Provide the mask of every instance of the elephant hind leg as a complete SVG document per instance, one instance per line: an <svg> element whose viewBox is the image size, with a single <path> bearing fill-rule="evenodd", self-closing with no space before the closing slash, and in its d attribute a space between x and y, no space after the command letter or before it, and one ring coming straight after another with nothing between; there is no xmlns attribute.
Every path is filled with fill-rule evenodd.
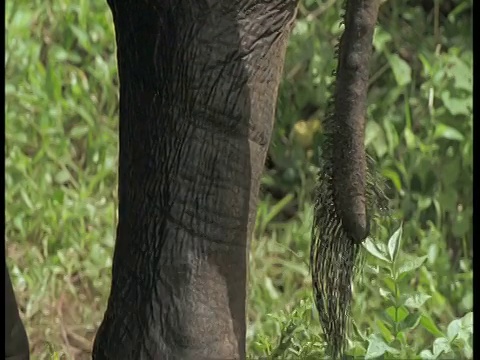
<svg viewBox="0 0 480 360"><path fill-rule="evenodd" d="M24 326L20 318L13 288L6 263L5 266L5 360L29 360L29 347L28 340Z"/></svg>

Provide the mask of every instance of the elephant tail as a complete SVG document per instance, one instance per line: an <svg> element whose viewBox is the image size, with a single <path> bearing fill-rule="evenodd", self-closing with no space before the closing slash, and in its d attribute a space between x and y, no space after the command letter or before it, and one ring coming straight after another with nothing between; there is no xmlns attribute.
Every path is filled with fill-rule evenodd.
<svg viewBox="0 0 480 360"><path fill-rule="evenodd" d="M322 162L315 197L315 208L310 259L310 265L316 305L330 355L336 360L344 351L347 322L352 295L351 286L361 243L369 234L372 215L386 207L387 200L383 190L383 182L380 175L375 171L373 159L367 156L364 145L368 82L373 35L378 13L379 0L347 0L344 17L345 30L339 42L336 78L324 126L326 139L323 148Z"/></svg>

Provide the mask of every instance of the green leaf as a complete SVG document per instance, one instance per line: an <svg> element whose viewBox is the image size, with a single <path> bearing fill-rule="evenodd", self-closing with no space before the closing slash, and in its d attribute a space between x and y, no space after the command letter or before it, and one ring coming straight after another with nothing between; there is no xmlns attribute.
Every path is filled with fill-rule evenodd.
<svg viewBox="0 0 480 360"><path fill-rule="evenodd" d="M472 68L466 64L460 59L460 58L456 57L452 59L453 63L451 67L447 68L448 73L454 80L454 84L455 88L467 91L471 93L473 89L473 75Z"/></svg>
<svg viewBox="0 0 480 360"><path fill-rule="evenodd" d="M473 312L468 312L465 316L461 318L462 323L462 327L463 327L470 330L473 334Z"/></svg>
<svg viewBox="0 0 480 360"><path fill-rule="evenodd" d="M365 359L372 359L381 356L387 352L396 355L400 354L400 351L386 344L384 340L377 334L373 334L368 337L369 345L367 351L365 355Z"/></svg>
<svg viewBox="0 0 480 360"><path fill-rule="evenodd" d="M399 323L403 321L409 314L408 310L404 307L403 306L396 309L394 306L389 306L385 311L385 312L394 322Z"/></svg>
<svg viewBox="0 0 480 360"><path fill-rule="evenodd" d="M380 288L379 291L380 295L389 301L393 304L397 303L396 302L395 299L390 291L386 290L382 288Z"/></svg>
<svg viewBox="0 0 480 360"><path fill-rule="evenodd" d="M353 346L347 351L347 355L348 355L354 359L365 356L366 350L362 345L357 342L355 342ZM318 359L319 357L315 358Z"/></svg>
<svg viewBox="0 0 480 360"><path fill-rule="evenodd" d="M389 314L386 313L386 311L382 311L384 312L380 312L378 315L379 320L382 320L383 322L391 327L395 326L395 321L391 318Z"/></svg>
<svg viewBox="0 0 480 360"><path fill-rule="evenodd" d="M463 134L458 131L458 130L454 128L441 123L438 123L435 129L434 136L435 139L442 138L450 140L458 141L462 141L465 139L464 138Z"/></svg>
<svg viewBox="0 0 480 360"><path fill-rule="evenodd" d="M395 306L400 307L404 305L406 300L412 295L408 294L402 294L394 301Z"/></svg>
<svg viewBox="0 0 480 360"><path fill-rule="evenodd" d="M83 29L73 24L69 24L70 30L73 32L77 39L79 43L87 52L91 52L91 46L90 39L86 31Z"/></svg>
<svg viewBox="0 0 480 360"><path fill-rule="evenodd" d="M470 290L462 299L461 304L461 306L465 309L472 309L473 307L473 294Z"/></svg>
<svg viewBox="0 0 480 360"><path fill-rule="evenodd" d="M433 346L433 354L438 357L438 355L451 353L452 351L449 341L447 338L442 337L440 338L435 339Z"/></svg>
<svg viewBox="0 0 480 360"><path fill-rule="evenodd" d="M420 355L422 359L430 360L431 359L436 359L436 355L435 357L430 350L425 350L421 351Z"/></svg>
<svg viewBox="0 0 480 360"><path fill-rule="evenodd" d="M376 320L376 325L377 325L383 338L387 340L389 343L393 341L394 339L394 337L384 322L379 319Z"/></svg>
<svg viewBox="0 0 480 360"><path fill-rule="evenodd" d="M463 159L460 157L455 157L450 160L445 162L442 166L442 175L441 181L447 189L442 190L444 191L448 190L452 192L457 193L457 189L453 186L458 180L461 175L463 177L462 171L463 171L462 167L462 163ZM440 202L443 204L443 201ZM455 201L456 203L456 198Z"/></svg>
<svg viewBox="0 0 480 360"><path fill-rule="evenodd" d="M391 180L397 191L400 192L402 189L402 183L399 175L398 172L392 169L383 169L382 171L382 175L387 179Z"/></svg>
<svg viewBox="0 0 480 360"><path fill-rule="evenodd" d="M401 59L398 55L394 54L388 56L388 61L393 72L396 81L399 86L405 86L411 82L411 69L407 62Z"/></svg>
<svg viewBox="0 0 480 360"><path fill-rule="evenodd" d="M352 326L354 333L355 334L363 340L363 341L367 341L367 337L365 335L361 330L353 319L352 320Z"/></svg>
<svg viewBox="0 0 480 360"><path fill-rule="evenodd" d="M472 208L468 208L463 211L455 213L455 220L452 226L452 231L455 236L460 237L464 236L470 229L472 225Z"/></svg>
<svg viewBox="0 0 480 360"><path fill-rule="evenodd" d="M79 139L87 135L90 130L90 129L88 126L84 125L78 125L74 127L73 127L71 131L70 132L70 136L75 139Z"/></svg>
<svg viewBox="0 0 480 360"><path fill-rule="evenodd" d="M401 244L402 235L403 229L403 224L400 224L400 225L390 238L388 242L388 252L392 263L396 261Z"/></svg>
<svg viewBox="0 0 480 360"><path fill-rule="evenodd" d="M374 148L376 155L380 158L384 156L387 153L388 149L386 141L384 132L381 126L377 123L373 121L369 121L366 126L365 135L365 147L370 145Z"/></svg>
<svg viewBox="0 0 480 360"><path fill-rule="evenodd" d="M447 336L450 341L452 341L458 334L461 328L461 321L460 319L456 319L452 321L451 321L447 329Z"/></svg>
<svg viewBox="0 0 480 360"><path fill-rule="evenodd" d="M408 329L414 329L419 325L421 316L422 314L419 312L413 312L415 313L411 313L401 322L398 330L401 331Z"/></svg>
<svg viewBox="0 0 480 360"><path fill-rule="evenodd" d="M426 210L427 209L431 206L432 202L432 199L429 197L419 196L417 203L418 205L418 209L422 211Z"/></svg>
<svg viewBox="0 0 480 360"><path fill-rule="evenodd" d="M433 335L437 337L444 337L444 334L439 329L433 321L430 316L426 314L422 314L421 318L420 323L423 327Z"/></svg>
<svg viewBox="0 0 480 360"><path fill-rule="evenodd" d="M69 181L70 179L70 173L66 170L60 170L55 176L54 178L57 183L59 184L63 184Z"/></svg>
<svg viewBox="0 0 480 360"><path fill-rule="evenodd" d="M404 304L405 306L410 308L417 309L421 307L427 300L431 298L431 296L426 294L418 293L411 296L406 300Z"/></svg>
<svg viewBox="0 0 480 360"><path fill-rule="evenodd" d="M363 247L372 255L378 259L382 260L388 263L390 263L390 261L387 256L387 255L382 252L371 239L369 236L363 244Z"/></svg>
<svg viewBox="0 0 480 360"><path fill-rule="evenodd" d="M394 156L395 152L396 151L400 141L399 138L399 134L396 129L395 125L394 125L389 121L388 120L383 122L383 127L385 130L385 137L386 137L389 150L389 154L390 156Z"/></svg>
<svg viewBox="0 0 480 360"><path fill-rule="evenodd" d="M441 95L442 102L450 113L455 116L456 115L470 115L473 107L473 100L471 96L464 98L451 97L450 92L445 90Z"/></svg>
<svg viewBox="0 0 480 360"><path fill-rule="evenodd" d="M398 270L398 275L405 273L410 272L418 268L423 265L427 258L427 256L421 256L423 257L412 258L414 259L404 261L400 266Z"/></svg>
<svg viewBox="0 0 480 360"><path fill-rule="evenodd" d="M283 209L294 199L294 195L290 193L291 194L288 194L271 208L269 212L264 220L264 224L265 226L271 222L278 214L280 214Z"/></svg>
<svg viewBox="0 0 480 360"><path fill-rule="evenodd" d="M466 359L473 359L473 350L470 344L465 344L463 349L463 353L464 353Z"/></svg>
<svg viewBox="0 0 480 360"><path fill-rule="evenodd" d="M473 334L473 313L470 312L462 318L453 320L448 326L447 331L447 338L451 341L457 337L461 339L466 343L469 341L469 337Z"/></svg>
<svg viewBox="0 0 480 360"><path fill-rule="evenodd" d="M277 290L273 284L272 279L269 277L265 277L264 284L266 291L269 295L272 300L276 300L279 298L279 294Z"/></svg>
<svg viewBox="0 0 480 360"><path fill-rule="evenodd" d="M441 194L440 192L438 199L443 206L443 209L449 212L455 212L457 208L457 190L454 188L447 188L449 189L445 189ZM444 177L448 177L448 174L444 174L447 175Z"/></svg>
<svg viewBox="0 0 480 360"><path fill-rule="evenodd" d="M423 66L424 71L426 76L431 76L432 72L432 66L425 55L421 54L418 55L418 56Z"/></svg>
<svg viewBox="0 0 480 360"><path fill-rule="evenodd" d="M59 76L59 71L51 61L47 65L47 71L45 79L45 88L47 92L48 96L52 101L57 102L61 99L62 95L61 94L61 80Z"/></svg>
<svg viewBox="0 0 480 360"><path fill-rule="evenodd" d="M399 330L396 335L396 340L398 340L402 345L400 346L405 346L407 341L407 337L405 332L400 330ZM397 326L401 326L402 323L401 323Z"/></svg>
<svg viewBox="0 0 480 360"><path fill-rule="evenodd" d="M409 150L415 149L416 145L416 140L415 135L410 128L406 127L404 130L404 136L406 145Z"/></svg>
<svg viewBox="0 0 480 360"><path fill-rule="evenodd" d="M376 27L373 40L373 44L375 48L377 51L382 52L387 44L392 41L392 37L388 32L384 31L382 27L378 26L379 27Z"/></svg>
<svg viewBox="0 0 480 360"><path fill-rule="evenodd" d="M383 279L383 282L392 293L394 293L396 288L395 284L396 284L394 280L389 276L385 276Z"/></svg>

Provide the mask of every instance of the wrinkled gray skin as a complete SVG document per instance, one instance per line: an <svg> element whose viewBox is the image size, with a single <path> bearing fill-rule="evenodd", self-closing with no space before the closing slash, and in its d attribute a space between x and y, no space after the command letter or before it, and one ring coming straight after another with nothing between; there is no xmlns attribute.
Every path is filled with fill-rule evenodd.
<svg viewBox="0 0 480 360"><path fill-rule="evenodd" d="M119 221L113 264L111 292L106 313L96 338L93 351L93 359L245 359L246 282L248 245L254 224L260 179L273 127L277 95L289 32L295 19L297 0L260 1L256 0L167 0L161 1L113 0L109 3L112 10L116 31L120 85Z"/></svg>
<svg viewBox="0 0 480 360"><path fill-rule="evenodd" d="M113 0L109 3L112 11L116 30L120 87L119 221L113 263L111 293L104 319L98 331L93 350L93 359L245 359L246 282L248 245L254 224L260 179L273 127L278 87L281 77L288 36L296 14L297 0L221 0L142 0Z"/></svg>
<svg viewBox="0 0 480 360"><path fill-rule="evenodd" d="M119 220L113 263L111 291L105 316L96 336L93 351L93 359L245 359L246 295L248 248L254 224L261 173L273 129L277 95L288 37L296 15L297 0L109 0L116 32L120 86ZM17 312L13 322L22 326ZM25 338L20 348L28 346Z"/></svg>

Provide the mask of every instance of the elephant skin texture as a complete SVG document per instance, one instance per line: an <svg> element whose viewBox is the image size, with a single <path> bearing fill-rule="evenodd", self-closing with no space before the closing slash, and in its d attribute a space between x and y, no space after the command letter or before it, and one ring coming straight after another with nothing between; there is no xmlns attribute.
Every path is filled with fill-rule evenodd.
<svg viewBox="0 0 480 360"><path fill-rule="evenodd" d="M287 0L260 1L204 0L131 1L113 0L109 3L114 17L120 87L119 220L113 262L111 291L105 316L97 334L93 350L93 359L245 359L246 287L248 247L254 224L260 179L273 128L278 87L281 78L288 37L296 15L297 1Z"/></svg>

